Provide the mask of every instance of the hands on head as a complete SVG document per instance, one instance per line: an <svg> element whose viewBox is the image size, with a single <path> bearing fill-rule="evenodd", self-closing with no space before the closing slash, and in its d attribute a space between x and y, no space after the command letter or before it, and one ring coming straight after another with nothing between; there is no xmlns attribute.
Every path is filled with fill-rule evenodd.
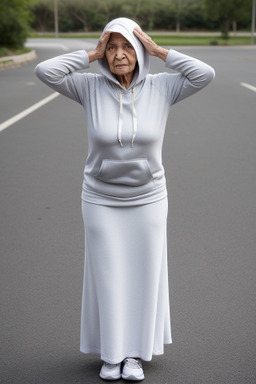
<svg viewBox="0 0 256 384"><path fill-rule="evenodd" d="M144 32L140 29L141 28L136 27L133 32L141 42L143 44L149 55L154 56L155 56L161 59L165 62L167 58L167 56L169 52L168 50L159 46Z"/></svg>
<svg viewBox="0 0 256 384"><path fill-rule="evenodd" d="M151 39L149 35L148 35L140 29L141 28L136 27L133 32L135 36L139 39L144 46L150 56L155 56L157 51L159 48L159 46Z"/></svg>
<svg viewBox="0 0 256 384"><path fill-rule="evenodd" d="M144 46L147 51L149 55L158 57L164 61L166 61L167 56L169 51L166 49L159 46L144 32L139 28L137 26L133 31L134 35L139 39ZM89 62L92 62L96 60L104 58L105 54L106 47L111 35L111 31L106 31L102 37L100 39L95 49L92 51L88 53L89 58Z"/></svg>
<svg viewBox="0 0 256 384"><path fill-rule="evenodd" d="M106 31L102 37L100 38L96 47L94 50L89 52L88 54L90 63L96 60L98 60L104 58L105 54L106 47L108 42L111 35L111 33L110 31Z"/></svg>

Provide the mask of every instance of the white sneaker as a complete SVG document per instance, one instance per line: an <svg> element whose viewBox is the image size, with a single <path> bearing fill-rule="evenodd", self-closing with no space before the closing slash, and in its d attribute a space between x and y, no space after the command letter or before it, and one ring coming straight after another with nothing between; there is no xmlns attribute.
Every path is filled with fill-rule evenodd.
<svg viewBox="0 0 256 384"><path fill-rule="evenodd" d="M117 380L121 378L121 363L115 364L111 364L104 362L100 372L100 377L105 380Z"/></svg>
<svg viewBox="0 0 256 384"><path fill-rule="evenodd" d="M122 378L126 380L136 381L140 381L144 379L144 373L143 371L141 359L130 358L126 358L124 361L124 365L122 374Z"/></svg>

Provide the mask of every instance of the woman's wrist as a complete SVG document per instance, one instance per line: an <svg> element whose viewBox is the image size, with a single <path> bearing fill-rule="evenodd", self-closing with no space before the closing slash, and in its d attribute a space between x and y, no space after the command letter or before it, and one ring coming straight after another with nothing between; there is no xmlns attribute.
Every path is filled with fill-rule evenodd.
<svg viewBox="0 0 256 384"><path fill-rule="evenodd" d="M89 63L91 63L99 59L100 58L96 50L93 50L89 52L88 51Z"/></svg>
<svg viewBox="0 0 256 384"><path fill-rule="evenodd" d="M165 62L166 62L167 56L168 56L169 50L159 46L158 47L155 52L154 56L155 56L159 58Z"/></svg>

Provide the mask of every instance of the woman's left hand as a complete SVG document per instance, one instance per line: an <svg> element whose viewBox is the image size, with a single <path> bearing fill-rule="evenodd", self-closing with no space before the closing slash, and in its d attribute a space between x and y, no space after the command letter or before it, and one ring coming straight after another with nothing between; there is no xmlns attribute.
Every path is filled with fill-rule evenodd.
<svg viewBox="0 0 256 384"><path fill-rule="evenodd" d="M147 34L137 27L133 30L133 32L139 39L144 46L150 56L156 56L160 58L165 62L169 51L168 50L157 45Z"/></svg>
<svg viewBox="0 0 256 384"><path fill-rule="evenodd" d="M140 29L136 27L133 32L139 39L146 49L149 54L150 55L155 56L155 54L157 50L159 47L156 43L154 43L150 37L144 32Z"/></svg>

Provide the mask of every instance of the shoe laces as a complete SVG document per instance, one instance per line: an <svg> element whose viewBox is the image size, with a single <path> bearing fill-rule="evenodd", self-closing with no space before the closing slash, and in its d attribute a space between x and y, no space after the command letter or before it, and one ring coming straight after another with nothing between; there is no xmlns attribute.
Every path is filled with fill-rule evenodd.
<svg viewBox="0 0 256 384"><path fill-rule="evenodd" d="M126 363L128 367L135 369L142 368L142 364L141 359L130 358L126 358L124 361L125 365Z"/></svg>

